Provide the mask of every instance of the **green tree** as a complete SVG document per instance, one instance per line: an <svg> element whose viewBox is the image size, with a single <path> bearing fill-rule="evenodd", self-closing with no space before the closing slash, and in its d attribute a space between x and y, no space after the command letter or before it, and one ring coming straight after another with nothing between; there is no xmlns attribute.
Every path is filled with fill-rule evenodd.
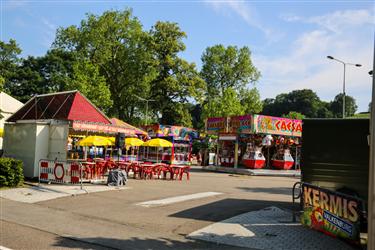
<svg viewBox="0 0 375 250"><path fill-rule="evenodd" d="M72 77L72 66L74 62L74 56L70 53L58 50L50 50L45 56L37 57L30 56L26 59L22 59L21 63L14 69L14 74L8 78L8 80L5 84L6 91L16 98L23 102L28 101L34 94L42 94L67 90Z"/></svg>
<svg viewBox="0 0 375 250"><path fill-rule="evenodd" d="M209 98L213 96L220 95L222 96L227 88L232 88L235 90L240 90L250 83L254 83L260 78L260 73L253 64L251 60L251 54L250 49L246 46L238 49L236 46L231 46L225 47L221 44L206 48L206 49L201 58L202 64L201 76L207 82L207 94Z"/></svg>
<svg viewBox="0 0 375 250"><path fill-rule="evenodd" d="M249 89L247 84L254 84L260 78L260 73L253 64L251 60L251 53L248 47L238 48L235 46L224 47L223 45L216 45L206 49L202 56L202 66L201 75L207 85L206 98L203 104L203 117L206 118L214 116L239 115L246 113L256 113L262 111L262 104L258 90L255 88Z"/></svg>
<svg viewBox="0 0 375 250"><path fill-rule="evenodd" d="M225 89L222 97L217 97L212 99L203 106L203 117L207 118L210 117L231 116L234 115L243 115L245 112L244 106L242 105L237 93L233 88L229 87Z"/></svg>
<svg viewBox="0 0 375 250"><path fill-rule="evenodd" d="M160 115L160 122L166 124L177 124L187 126L191 126L191 116L186 105L192 98L198 101L202 99L203 92L205 88L205 84L197 71L194 63L190 63L180 58L178 54L186 49L183 40L187 35L182 31L176 23L164 22L157 22L151 29L149 33L151 38L150 49L153 53L154 63L157 75L150 83L150 97L154 100L151 104L154 116Z"/></svg>
<svg viewBox="0 0 375 250"><path fill-rule="evenodd" d="M330 109L333 114L334 117L342 117L343 101L343 94L341 93L337 95L336 95L334 99L330 104ZM353 97L346 95L345 98L345 117L350 117L354 115L357 110L358 107L357 107L355 99Z"/></svg>
<svg viewBox="0 0 375 250"><path fill-rule="evenodd" d="M15 40L11 39L10 39L8 43L4 42L5 41L0 41L0 87L2 92L4 86L9 80L9 78L13 77L20 62L19 54L22 52Z"/></svg>
<svg viewBox="0 0 375 250"><path fill-rule="evenodd" d="M88 64L93 66L93 71L89 69L89 75L84 76L87 80L93 72L99 82L95 84L104 88L104 84L101 77L104 77L106 84L110 91L110 96L106 93L103 97L109 98L111 95L113 101L113 105L109 113L129 122L133 122L139 120L140 110L139 106L142 107L135 95L143 97L149 96L149 82L157 76L153 66L152 54L149 49L149 45L151 41L148 33L142 30L142 26L138 19L132 16L131 10L127 10L121 11L106 11L101 16L88 14L79 26L73 26L58 29L57 36L53 47L76 53L78 61L84 64ZM80 75L84 74L84 70L79 70ZM86 65L77 67L85 69ZM106 103L111 103L107 98Z"/></svg>
<svg viewBox="0 0 375 250"><path fill-rule="evenodd" d="M288 114L284 115L281 116L283 117L293 119L298 119L300 120L305 119L305 115L302 114L298 112L292 111L291 110Z"/></svg>
<svg viewBox="0 0 375 250"><path fill-rule="evenodd" d="M104 112L108 112L108 110L112 105L111 94L104 77L99 74L98 66L94 65L89 61L82 61L79 63L76 62L73 66L73 78L66 87L69 89L77 89L82 93L94 104L100 109L104 111Z"/></svg>
<svg viewBox="0 0 375 250"><path fill-rule="evenodd" d="M266 115L279 116L285 115L292 111L298 112L303 114L307 117L311 118L315 117L319 117L319 115L323 115L324 111L324 106L322 102L315 92L309 89L304 89L302 90L295 90L289 93L284 93L277 95L275 99L266 99L263 103L263 111L262 113Z"/></svg>
<svg viewBox="0 0 375 250"><path fill-rule="evenodd" d="M260 96L259 91L255 88L251 88L253 89L242 89L239 94L240 102L244 109L244 113L247 114L252 114L259 113L261 112L263 108L263 104L260 98Z"/></svg>

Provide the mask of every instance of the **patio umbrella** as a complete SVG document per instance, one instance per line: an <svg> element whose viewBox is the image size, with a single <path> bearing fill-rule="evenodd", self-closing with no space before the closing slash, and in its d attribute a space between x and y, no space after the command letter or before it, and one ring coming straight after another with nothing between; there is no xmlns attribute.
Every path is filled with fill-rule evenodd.
<svg viewBox="0 0 375 250"><path fill-rule="evenodd" d="M154 139L149 140L146 142L144 142L142 146L153 147L172 147L173 145L172 143L166 140L158 138L156 138Z"/></svg>
<svg viewBox="0 0 375 250"><path fill-rule="evenodd" d="M166 140L158 138L154 138L156 139L152 139L142 144L144 145L141 146L152 147L158 147L156 148L163 147L172 147L173 145L172 143ZM158 149L157 151L157 163L158 161Z"/></svg>
<svg viewBox="0 0 375 250"><path fill-rule="evenodd" d="M79 141L78 144L80 146L109 146L114 144L110 141L110 140L105 137L101 136L89 136Z"/></svg>
<svg viewBox="0 0 375 250"><path fill-rule="evenodd" d="M141 140L137 138L126 138L125 141L125 145L130 146L140 146L144 144L145 143Z"/></svg>

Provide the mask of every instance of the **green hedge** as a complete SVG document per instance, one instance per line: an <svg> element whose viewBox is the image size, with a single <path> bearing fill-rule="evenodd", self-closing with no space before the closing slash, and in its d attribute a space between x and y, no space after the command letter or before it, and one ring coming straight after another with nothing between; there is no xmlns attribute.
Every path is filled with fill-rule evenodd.
<svg viewBox="0 0 375 250"><path fill-rule="evenodd" d="M12 158L0 158L0 187L8 186L11 187L15 187L22 184L24 180L23 171L23 163L21 160L17 160Z"/></svg>

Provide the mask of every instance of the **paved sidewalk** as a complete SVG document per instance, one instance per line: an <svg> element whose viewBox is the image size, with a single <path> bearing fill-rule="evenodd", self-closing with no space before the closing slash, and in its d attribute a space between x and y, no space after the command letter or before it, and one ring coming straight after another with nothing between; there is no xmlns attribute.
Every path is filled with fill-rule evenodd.
<svg viewBox="0 0 375 250"><path fill-rule="evenodd" d="M221 244L225 244L240 247L249 247L257 249L278 250L298 250L302 249L307 250L328 249L332 250L336 249L341 250L352 250L353 248L344 242L307 228L298 223L292 223L292 214L276 207L270 207L260 210L246 213L215 223L188 235L189 238L196 239Z"/></svg>
<svg viewBox="0 0 375 250"><path fill-rule="evenodd" d="M45 184L37 184L29 187L21 188L13 188L0 191L0 197L11 200L16 201L28 203L34 203L54 199L62 197L73 196L83 194L98 192L114 190L119 190L128 189L131 187L124 186L116 187L104 185L85 184L82 189L79 185Z"/></svg>
<svg viewBox="0 0 375 250"><path fill-rule="evenodd" d="M299 170L283 170L263 169L255 169L235 168L231 167L213 166L202 166L202 169L205 170L217 172L222 172L235 174L239 174L257 176L269 176L290 177L300 177L301 175L301 171Z"/></svg>

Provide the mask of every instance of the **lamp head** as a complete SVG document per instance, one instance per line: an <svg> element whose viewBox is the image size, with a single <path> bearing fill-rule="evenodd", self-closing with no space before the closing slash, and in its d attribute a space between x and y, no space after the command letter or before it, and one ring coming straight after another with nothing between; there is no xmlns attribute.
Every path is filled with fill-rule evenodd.
<svg viewBox="0 0 375 250"><path fill-rule="evenodd" d="M327 56L328 59L333 59L335 58L331 56Z"/></svg>
<svg viewBox="0 0 375 250"><path fill-rule="evenodd" d="M355 64L356 67L361 67L363 65L359 64Z"/></svg>

